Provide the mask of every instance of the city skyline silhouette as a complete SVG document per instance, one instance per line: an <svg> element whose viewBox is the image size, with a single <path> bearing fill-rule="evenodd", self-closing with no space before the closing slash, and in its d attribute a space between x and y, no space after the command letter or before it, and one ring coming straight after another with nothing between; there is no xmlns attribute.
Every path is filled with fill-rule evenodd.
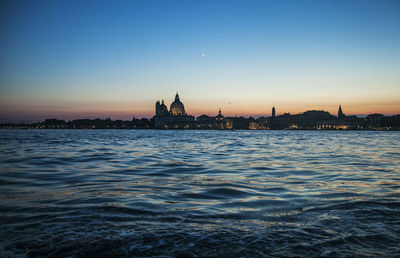
<svg viewBox="0 0 400 258"><path fill-rule="evenodd" d="M43 121L38 121L34 123L27 123L23 122L15 123L6 120L0 123L0 128L45 129L192 129L232 130L239 129L262 130L373 130L385 130L396 131L400 130L400 114L390 116L386 116L376 113L361 117L353 115L346 115L343 110L341 105L339 105L336 116L324 110L308 110L304 112L296 114L287 113L279 114L276 107L272 106L270 116L253 117L233 116L224 116L220 107L216 116L203 114L196 117L186 112L185 107L177 91L174 101L168 107L164 99L155 101L154 116L150 119L144 118L136 118L134 115L131 120L113 120L109 117L102 119L98 118L94 119L72 119L71 121L54 118L48 118Z"/></svg>

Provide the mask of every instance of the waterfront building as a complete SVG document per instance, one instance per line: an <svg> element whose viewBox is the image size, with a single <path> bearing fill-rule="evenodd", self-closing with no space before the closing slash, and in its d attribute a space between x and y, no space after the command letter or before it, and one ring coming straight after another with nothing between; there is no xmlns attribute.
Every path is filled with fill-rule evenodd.
<svg viewBox="0 0 400 258"><path fill-rule="evenodd" d="M196 128L201 129L228 129L226 125L227 123L224 118L224 117L221 112L221 109L219 109L218 114L217 116L212 116L202 115L196 118Z"/></svg>
<svg viewBox="0 0 400 258"><path fill-rule="evenodd" d="M345 116L345 115L342 110L341 106L340 104L338 111L338 117L339 119L343 119Z"/></svg>
<svg viewBox="0 0 400 258"><path fill-rule="evenodd" d="M187 129L194 128L194 116L191 116L186 113L183 103L180 100L179 95L177 92L173 103L171 103L169 112L167 107L164 103L163 99L161 103L158 101L156 103L155 108L154 127L160 129Z"/></svg>
<svg viewBox="0 0 400 258"><path fill-rule="evenodd" d="M259 128L259 124L258 123L254 121L255 122L250 122L249 125L249 129L252 130L258 130Z"/></svg>
<svg viewBox="0 0 400 258"><path fill-rule="evenodd" d="M267 118L261 117L254 120L255 121L250 122L249 127L249 129L254 130L265 130L269 129L269 126L271 118Z"/></svg>

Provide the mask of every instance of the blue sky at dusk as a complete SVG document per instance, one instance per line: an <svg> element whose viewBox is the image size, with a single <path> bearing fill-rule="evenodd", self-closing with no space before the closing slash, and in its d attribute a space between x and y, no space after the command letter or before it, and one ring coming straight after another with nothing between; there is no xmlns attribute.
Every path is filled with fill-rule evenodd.
<svg viewBox="0 0 400 258"><path fill-rule="evenodd" d="M213 116L221 107L224 115L269 116L272 105L277 106L277 113L289 112L296 113L311 109L322 109L335 113L340 103L347 114L383 113L388 114L400 113L400 1L74 1L17 1L0 1L0 122L6 119L31 121L54 117L66 119L109 116L113 118L150 117L154 114L154 101L164 99L169 105L178 91L188 113L194 115L208 114Z"/></svg>

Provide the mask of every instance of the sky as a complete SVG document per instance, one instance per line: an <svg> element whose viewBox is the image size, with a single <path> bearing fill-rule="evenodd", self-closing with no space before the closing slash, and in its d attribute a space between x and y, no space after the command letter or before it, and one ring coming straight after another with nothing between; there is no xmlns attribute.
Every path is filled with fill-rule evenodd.
<svg viewBox="0 0 400 258"><path fill-rule="evenodd" d="M95 118L130 119L134 117L150 117L154 115L155 101L164 99L168 107L178 92L187 112L192 115L216 115L220 107L225 116L243 115L257 117L270 115L272 106L276 106L277 114L288 112L294 114L313 109L324 110L336 114L340 103L345 114L367 114L371 113L400 114L400 1L348 1L305 1L287 0L277 1L223 1L189 0L185 1L153 0L136 1L86 0L0 0L0 121L41 121L47 118L71 119L80 118Z"/></svg>

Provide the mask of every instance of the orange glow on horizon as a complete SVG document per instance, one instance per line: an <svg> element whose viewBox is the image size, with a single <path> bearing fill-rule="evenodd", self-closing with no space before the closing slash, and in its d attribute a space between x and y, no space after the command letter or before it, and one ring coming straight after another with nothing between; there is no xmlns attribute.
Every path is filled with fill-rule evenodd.
<svg viewBox="0 0 400 258"><path fill-rule="evenodd" d="M311 105L304 102L293 103L289 101L275 101L268 100L264 101L234 100L230 101L224 100L202 100L181 98L187 113L196 117L202 115L216 116L220 107L225 117L233 117L237 116L252 117L271 116L271 112L272 106L275 106L277 116L288 112L292 115L302 113L308 110L322 110L327 111L336 117L339 105L342 105L343 112L347 115L366 115L374 113L380 113L386 115L400 114L400 102L392 101L351 102L345 101L341 103L332 103L333 101L325 103L315 103ZM7 103L0 104L0 117L3 123L5 120L18 121L32 121L43 120L47 118L55 118L67 120L85 118L105 118L129 120L133 117L140 118L144 117L149 118L153 117L155 113L155 100L142 100L138 101L109 102L103 101L96 102L94 101L84 103L78 102L43 102L39 104L35 103L16 103L12 106ZM172 102L170 99L165 99L165 103L169 109Z"/></svg>

